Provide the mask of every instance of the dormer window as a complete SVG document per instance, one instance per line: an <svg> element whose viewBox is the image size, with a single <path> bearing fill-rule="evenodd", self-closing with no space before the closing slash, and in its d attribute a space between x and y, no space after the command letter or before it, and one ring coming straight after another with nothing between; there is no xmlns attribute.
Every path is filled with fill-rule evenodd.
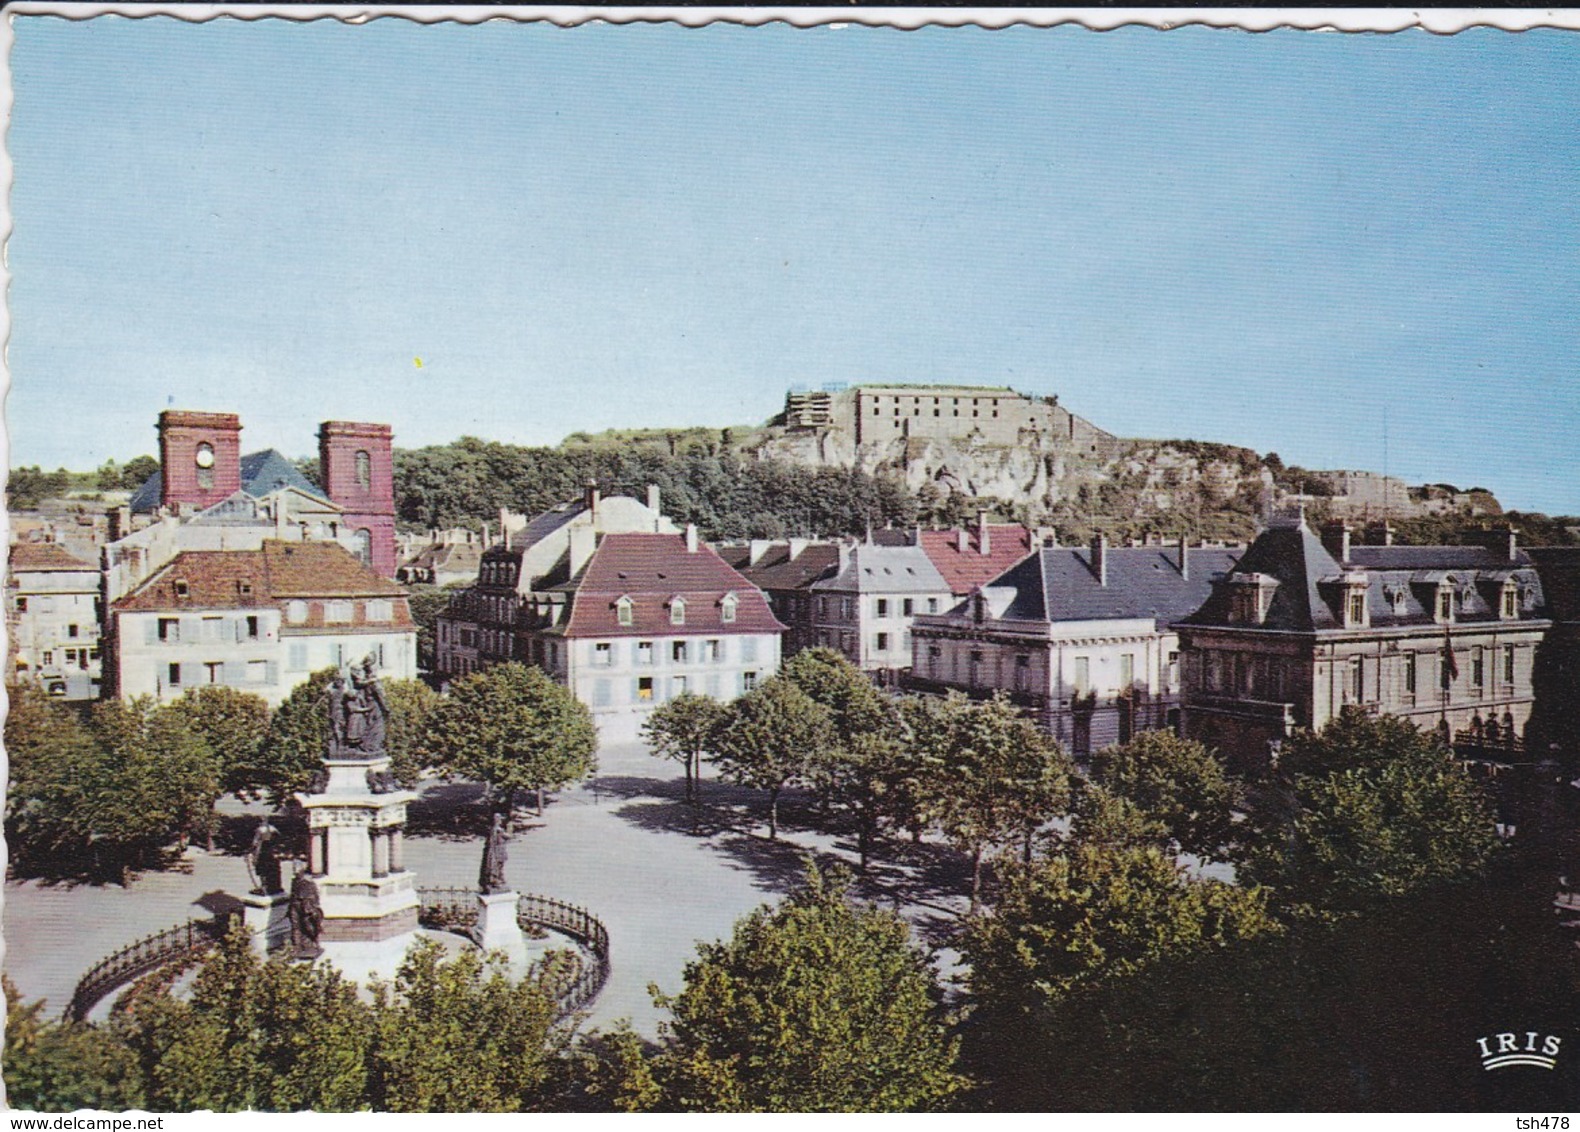
<svg viewBox="0 0 1580 1132"><path fill-rule="evenodd" d="M1502 586L1500 605L1500 617L1504 620L1513 620L1519 618L1520 606L1520 597L1518 584L1511 578Z"/></svg>
<svg viewBox="0 0 1580 1132"><path fill-rule="evenodd" d="M176 579L173 583L174 595L179 598L185 598L189 596L189 585L187 581L183 579Z"/></svg>
<svg viewBox="0 0 1580 1132"><path fill-rule="evenodd" d="M1455 591L1450 582L1445 581L1437 586L1435 605L1435 620L1442 624L1453 623L1455 614Z"/></svg>
<svg viewBox="0 0 1580 1132"><path fill-rule="evenodd" d="M720 604L720 612L721 622L728 624L735 622L737 613L738 599L735 594L730 593L725 595Z"/></svg>
<svg viewBox="0 0 1580 1132"><path fill-rule="evenodd" d="M622 626L631 626L634 621L634 606L632 600L629 596L621 596L615 603L618 623Z"/></svg>
<svg viewBox="0 0 1580 1132"><path fill-rule="evenodd" d="M1229 619L1232 624L1260 625L1265 621L1273 592L1278 584L1276 579L1263 574L1234 575L1230 579L1230 598Z"/></svg>
<svg viewBox="0 0 1580 1132"><path fill-rule="evenodd" d="M686 612L685 607L685 601L677 595L669 603L671 625L684 625Z"/></svg>
<svg viewBox="0 0 1580 1132"><path fill-rule="evenodd" d="M1369 624L1367 598L1367 583L1364 575L1347 575L1344 580L1343 588L1344 602L1344 624L1346 628L1364 628Z"/></svg>

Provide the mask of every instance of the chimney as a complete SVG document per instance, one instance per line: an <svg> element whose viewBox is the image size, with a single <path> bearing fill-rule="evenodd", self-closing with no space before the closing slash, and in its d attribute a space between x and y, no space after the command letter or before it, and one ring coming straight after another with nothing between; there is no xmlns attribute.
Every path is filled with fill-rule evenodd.
<svg viewBox="0 0 1580 1132"><path fill-rule="evenodd" d="M1178 557L1178 567L1181 578L1187 581L1189 577L1188 566L1188 557L1189 539L1188 535L1182 533L1179 540Z"/></svg>
<svg viewBox="0 0 1580 1132"><path fill-rule="evenodd" d="M919 524L909 528L907 541L909 546L918 547L922 545L921 533L922 529Z"/></svg>
<svg viewBox="0 0 1580 1132"><path fill-rule="evenodd" d="M1100 585L1106 587L1107 581L1107 559L1108 541L1106 535L1098 534L1093 536L1090 544L1091 566L1098 579Z"/></svg>
<svg viewBox="0 0 1580 1132"><path fill-rule="evenodd" d="M990 553L990 538L988 524L988 511L979 509L978 516L978 531L979 551L981 555L986 556Z"/></svg>
<svg viewBox="0 0 1580 1132"><path fill-rule="evenodd" d="M837 544L838 562L838 573L843 574L848 567L850 562L851 548L848 542L842 540Z"/></svg>
<svg viewBox="0 0 1580 1132"><path fill-rule="evenodd" d="M118 541L131 533L131 515L129 505L120 505L109 511L108 541L113 542Z"/></svg>
<svg viewBox="0 0 1580 1132"><path fill-rule="evenodd" d="M749 545L748 566L756 566L774 544L772 540L764 539L751 539Z"/></svg>
<svg viewBox="0 0 1580 1132"><path fill-rule="evenodd" d="M792 561L799 557L807 548L811 543L812 539L793 537L788 540L788 560Z"/></svg>
<svg viewBox="0 0 1580 1132"><path fill-rule="evenodd" d="M596 547L596 534L591 524L585 524L573 521L570 525L569 535L568 563L570 575L573 579L579 574L593 554Z"/></svg>
<svg viewBox="0 0 1580 1132"><path fill-rule="evenodd" d="M1395 531L1390 521L1385 521L1383 525L1383 546L1394 546Z"/></svg>
<svg viewBox="0 0 1580 1132"><path fill-rule="evenodd" d="M969 550L969 532L963 528L956 528L957 544L957 549L963 553Z"/></svg>
<svg viewBox="0 0 1580 1132"><path fill-rule="evenodd" d="M1519 550L1516 529L1510 524L1507 528L1507 550L1508 560L1512 563L1517 562L1519 558Z"/></svg>
<svg viewBox="0 0 1580 1132"><path fill-rule="evenodd" d="M698 552L698 538L696 525L692 523L687 523L685 529L685 538L686 552L694 554Z"/></svg>
<svg viewBox="0 0 1580 1132"><path fill-rule="evenodd" d="M1330 554L1342 565L1350 560L1350 531L1344 521L1336 520L1323 525L1321 541Z"/></svg>
<svg viewBox="0 0 1580 1132"><path fill-rule="evenodd" d="M490 526L488 522L484 521L481 525L481 546L485 549L492 545L490 538Z"/></svg>
<svg viewBox="0 0 1580 1132"><path fill-rule="evenodd" d="M589 478L584 491L584 504L586 509L595 516L601 498L601 494L595 478Z"/></svg>

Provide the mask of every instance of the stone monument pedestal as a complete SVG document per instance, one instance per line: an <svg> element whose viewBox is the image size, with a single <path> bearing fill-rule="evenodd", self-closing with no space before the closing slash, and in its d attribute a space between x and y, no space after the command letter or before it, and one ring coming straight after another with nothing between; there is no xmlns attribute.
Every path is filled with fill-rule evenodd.
<svg viewBox="0 0 1580 1132"><path fill-rule="evenodd" d="M248 932L254 950L261 956L265 957L271 952L290 943L290 927L288 914L289 896L283 892L270 894L249 893L242 896L243 907L243 922Z"/></svg>
<svg viewBox="0 0 1580 1132"><path fill-rule="evenodd" d="M376 794L369 779L387 781L389 757L342 758L325 761L329 779L323 792L296 795L308 818L309 848L308 873L318 889L323 919L318 941L326 957L348 977L360 980L371 974L390 978L417 937L419 905L414 874L404 868L402 841L408 803L417 797L415 792L397 788Z"/></svg>
<svg viewBox="0 0 1580 1132"><path fill-rule="evenodd" d="M479 917L472 936L484 952L502 951L514 969L523 969L528 961L527 946L517 918L519 895L515 890L497 893L478 893Z"/></svg>

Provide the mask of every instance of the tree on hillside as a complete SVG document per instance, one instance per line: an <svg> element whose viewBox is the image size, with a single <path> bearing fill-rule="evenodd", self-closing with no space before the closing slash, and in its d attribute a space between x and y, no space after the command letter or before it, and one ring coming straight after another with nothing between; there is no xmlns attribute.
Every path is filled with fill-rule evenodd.
<svg viewBox="0 0 1580 1132"><path fill-rule="evenodd" d="M804 779L811 764L835 741L831 714L784 677L775 676L728 706L728 714L715 736L713 760L725 777L740 784L769 792L769 839L777 838L779 797L786 786Z"/></svg>
<svg viewBox="0 0 1580 1132"><path fill-rule="evenodd" d="M972 861L972 906L980 898L983 862L989 849L1018 840L1029 859L1035 833L1046 821L1063 812L1069 803L1071 765L1056 742L1027 719L1001 694L986 702L972 702L955 693L939 703L933 713L913 715L914 741L927 751L930 764L941 768L935 796L938 823L946 838Z"/></svg>
<svg viewBox="0 0 1580 1132"><path fill-rule="evenodd" d="M544 791L561 788L596 770L597 733L589 710L562 686L555 683L538 668L512 663L492 666L456 681L429 717L423 744L445 773L487 783L501 811L511 812L518 790L536 791L538 812L543 813Z"/></svg>
<svg viewBox="0 0 1580 1132"><path fill-rule="evenodd" d="M1146 731L1123 744L1095 752L1091 766L1093 777L1112 791L1132 801L1142 813L1162 824L1183 851L1204 858L1222 858L1233 834L1233 815L1241 800L1238 783L1227 775L1221 762L1201 744L1163 731Z"/></svg>
<svg viewBox="0 0 1580 1132"><path fill-rule="evenodd" d="M1253 793L1241 870L1246 879L1272 887L1283 904L1312 911L1335 913L1354 911L1379 898L1397 897L1433 884L1471 877L1481 872L1496 846L1490 801L1438 739L1395 717L1372 717L1357 708L1347 708L1320 733L1300 732L1285 742L1274 777Z"/></svg>
<svg viewBox="0 0 1580 1132"><path fill-rule="evenodd" d="M728 714L728 708L709 697L687 691L657 707L643 724L642 731L654 754L682 762L685 770L685 796L688 803L696 800L701 756L711 749L716 734Z"/></svg>
<svg viewBox="0 0 1580 1132"><path fill-rule="evenodd" d="M663 1098L660 1107L721 1112L890 1112L935 1109L965 1084L954 1070L957 1047L947 1036L938 1004L939 990L927 957L910 944L908 926L896 913L848 904L848 875L822 876L813 868L805 885L776 906L764 906L738 922L730 940L699 945L697 959L686 965L684 990L672 998L654 995L673 1015L651 1069ZM652 1105L655 1089L627 1090L626 1096Z"/></svg>

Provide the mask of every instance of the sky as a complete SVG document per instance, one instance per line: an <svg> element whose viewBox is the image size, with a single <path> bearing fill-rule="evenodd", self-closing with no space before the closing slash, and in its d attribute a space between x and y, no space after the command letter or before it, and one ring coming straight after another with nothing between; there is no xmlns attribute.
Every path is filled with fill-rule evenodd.
<svg viewBox="0 0 1580 1132"><path fill-rule="evenodd" d="M1452 36L1081 28L939 29L623 26L349 24L14 16L8 426L11 464L86 468L155 451L155 417L166 406L240 413L244 448L311 454L321 419L387 420L404 448L473 437L548 445L577 430L763 422L781 408L787 385L836 381L983 383L1045 394L1122 437L1183 437L1241 444L1311 468L1359 468L1495 491L1506 507L1580 514L1580 32L1475 30Z"/></svg>

